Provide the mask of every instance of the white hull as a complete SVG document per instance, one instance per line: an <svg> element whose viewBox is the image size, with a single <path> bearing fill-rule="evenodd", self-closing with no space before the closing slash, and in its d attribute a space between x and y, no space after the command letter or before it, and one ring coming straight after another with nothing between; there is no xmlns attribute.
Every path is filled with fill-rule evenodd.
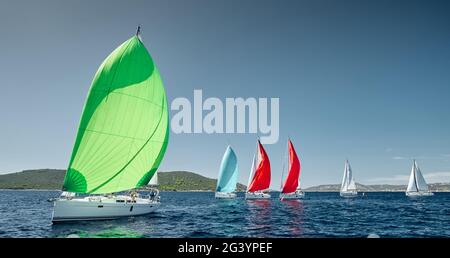
<svg viewBox="0 0 450 258"><path fill-rule="evenodd" d="M300 199L304 198L305 194L300 190L298 190L292 193L280 193L280 197L279 195L280 200L291 199Z"/></svg>
<svg viewBox="0 0 450 258"><path fill-rule="evenodd" d="M435 195L431 192L406 192L406 196L411 197L415 197L428 196L432 196Z"/></svg>
<svg viewBox="0 0 450 258"><path fill-rule="evenodd" d="M215 198L222 199L232 199L237 197L236 193L230 193L220 192L216 192L215 194Z"/></svg>
<svg viewBox="0 0 450 258"><path fill-rule="evenodd" d="M97 220L114 219L122 217L135 216L147 214L153 212L159 207L160 203L157 199L150 199L136 198L133 202L130 196L124 196L110 197L100 196L96 197L75 198L69 199L63 198L59 199L54 202L54 208L52 216L52 222L87 220Z"/></svg>
<svg viewBox="0 0 450 258"><path fill-rule="evenodd" d="M270 194L261 192L247 192L245 196L246 199L267 199L271 198Z"/></svg>
<svg viewBox="0 0 450 258"><path fill-rule="evenodd" d="M341 191L340 194L341 197L346 198L352 198L357 197L358 193L355 191L344 191L346 192Z"/></svg>

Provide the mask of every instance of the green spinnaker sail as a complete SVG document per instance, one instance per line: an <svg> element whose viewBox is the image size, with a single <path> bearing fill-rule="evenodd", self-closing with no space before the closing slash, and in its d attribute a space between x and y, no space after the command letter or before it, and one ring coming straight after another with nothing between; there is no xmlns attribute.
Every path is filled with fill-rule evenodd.
<svg viewBox="0 0 450 258"><path fill-rule="evenodd" d="M163 84L158 71L150 55L138 36L133 36L112 52L103 62L95 75L85 104L71 158L64 181L63 190L69 192L98 194L118 192L146 185L156 171L164 155L168 141L168 112L167 101Z"/></svg>

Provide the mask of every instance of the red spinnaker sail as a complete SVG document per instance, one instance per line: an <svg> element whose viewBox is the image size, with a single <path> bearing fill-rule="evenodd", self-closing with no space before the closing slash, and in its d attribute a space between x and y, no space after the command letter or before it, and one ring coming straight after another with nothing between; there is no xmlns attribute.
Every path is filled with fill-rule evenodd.
<svg viewBox="0 0 450 258"><path fill-rule="evenodd" d="M264 149L259 140L258 141L258 151L259 149L257 163L252 181L248 189L248 192L253 192L268 189L270 185L271 175L270 162L268 157Z"/></svg>
<svg viewBox="0 0 450 258"><path fill-rule="evenodd" d="M289 159L288 170L288 174L285 182L282 189L282 193L290 193L295 192L298 186L298 182L300 174L300 169L301 167L300 162L295 150L291 141L289 139L288 145Z"/></svg>

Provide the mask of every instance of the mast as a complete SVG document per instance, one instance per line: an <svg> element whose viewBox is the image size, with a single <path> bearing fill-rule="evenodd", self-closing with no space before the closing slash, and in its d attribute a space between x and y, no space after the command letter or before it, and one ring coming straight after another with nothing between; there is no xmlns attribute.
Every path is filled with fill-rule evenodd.
<svg viewBox="0 0 450 258"><path fill-rule="evenodd" d="M136 33L136 36L139 36L140 35L140 31L141 27L142 26L138 25Z"/></svg>
<svg viewBox="0 0 450 258"><path fill-rule="evenodd" d="M142 42L141 31L141 25L138 25L136 33L136 35L141 42Z"/></svg>

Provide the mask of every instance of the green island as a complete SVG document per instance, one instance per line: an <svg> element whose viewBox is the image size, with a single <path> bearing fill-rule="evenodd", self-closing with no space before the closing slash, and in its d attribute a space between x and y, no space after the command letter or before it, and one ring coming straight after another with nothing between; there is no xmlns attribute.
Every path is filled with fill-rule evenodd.
<svg viewBox="0 0 450 258"><path fill-rule="evenodd" d="M26 170L19 172L4 174L0 174L0 189L37 189L60 190L63 182L66 171L61 169L37 169L35 170ZM158 188L162 191L214 191L216 186L216 179L209 178L192 172L184 171L172 171L168 172L158 172L158 178L159 184ZM406 190L406 185L390 185L386 184L374 185L365 185L357 183L357 189L361 192L402 192ZM305 188L304 192L338 192L340 188L340 184L328 184ZM450 183L431 183L429 187L432 192L450 192ZM246 187L245 185L238 183L237 190L239 192L245 191Z"/></svg>
<svg viewBox="0 0 450 258"><path fill-rule="evenodd" d="M66 170L56 169L37 169L35 170L25 170L20 172L4 174L0 174L0 189L38 189L61 190ZM208 178L192 172L184 171L173 171L169 172L158 172L158 188L162 191L214 191L216 186L216 179ZM246 186L238 183L237 187L237 191L244 191Z"/></svg>

